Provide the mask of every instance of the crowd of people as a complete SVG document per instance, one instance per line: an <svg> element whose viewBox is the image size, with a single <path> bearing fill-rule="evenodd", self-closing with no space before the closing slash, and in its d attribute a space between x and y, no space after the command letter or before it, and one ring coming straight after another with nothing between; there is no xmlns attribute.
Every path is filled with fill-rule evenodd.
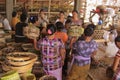
<svg viewBox="0 0 120 80"><path fill-rule="evenodd" d="M83 26L83 20L78 17L78 12L77 10L73 10L72 12L72 16L70 16L66 17L64 12L62 11L59 12L59 17L54 23L50 23L50 22L45 13L45 10L43 9L42 8L39 12L38 16L34 16L27 17L29 16L25 13L24 12L19 15L18 12L14 11L13 11L12 15L12 19L11 22L7 22L9 21L4 17L3 19L0 15L1 20L2 19L4 20L0 22L3 22L4 30L11 30L15 31L14 38L16 43L23 42L23 43L27 43L32 42L34 45L35 49L40 51L40 54L38 55L42 55L42 56L41 60L43 65L43 69L47 75L55 76L56 80L62 80L62 75L66 75L66 79L64 80L86 80L90 67L91 61L91 57L93 60L98 48L98 44L96 42L93 38L94 31L96 26L94 24L90 24L84 27ZM29 27L29 25L30 23L40 29L39 38L31 39L30 39L23 34L24 27ZM84 33L77 38L76 36L68 36L67 30L73 25L75 25L84 29ZM116 71L119 63L120 57L120 51L117 52L113 66L113 69L115 73ZM115 38L115 43L118 48L120 47L120 36L119 36ZM70 62L70 66L68 68L68 62ZM116 79L114 80L118 80L120 79Z"/></svg>

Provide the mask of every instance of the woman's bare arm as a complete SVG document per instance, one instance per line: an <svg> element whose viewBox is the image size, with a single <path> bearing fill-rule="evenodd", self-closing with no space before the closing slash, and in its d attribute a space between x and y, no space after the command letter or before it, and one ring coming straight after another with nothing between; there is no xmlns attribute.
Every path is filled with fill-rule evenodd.
<svg viewBox="0 0 120 80"><path fill-rule="evenodd" d="M37 41L38 40L34 39L34 47L36 50L40 50L37 46Z"/></svg>
<svg viewBox="0 0 120 80"><path fill-rule="evenodd" d="M120 61L120 57L119 56L115 56L113 64L113 71L116 71Z"/></svg>

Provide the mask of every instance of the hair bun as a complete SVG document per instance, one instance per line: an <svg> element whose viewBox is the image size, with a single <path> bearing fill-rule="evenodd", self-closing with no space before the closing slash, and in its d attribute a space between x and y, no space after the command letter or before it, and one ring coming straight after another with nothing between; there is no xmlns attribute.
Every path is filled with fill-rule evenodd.
<svg viewBox="0 0 120 80"><path fill-rule="evenodd" d="M51 35L55 33L56 31L56 26L53 24L49 24L48 23L47 28L46 30L49 35Z"/></svg>

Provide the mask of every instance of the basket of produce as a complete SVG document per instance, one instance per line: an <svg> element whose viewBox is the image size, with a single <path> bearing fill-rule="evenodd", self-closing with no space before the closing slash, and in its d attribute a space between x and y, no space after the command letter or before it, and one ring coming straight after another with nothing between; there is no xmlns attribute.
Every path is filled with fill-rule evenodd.
<svg viewBox="0 0 120 80"><path fill-rule="evenodd" d="M7 46L9 47L6 47L2 49L1 50L4 56L5 53L5 55L11 52L14 52L15 48L11 46Z"/></svg>
<svg viewBox="0 0 120 80"><path fill-rule="evenodd" d="M8 68L6 69L16 70L20 73L24 73L27 72L32 69L32 67L34 63L37 59L37 55L33 53L27 52L13 52L8 54L7 54L5 62L3 65L3 68L5 66Z"/></svg>
<svg viewBox="0 0 120 80"><path fill-rule="evenodd" d="M71 26L70 28L69 26L68 32L68 36L73 36L74 38L74 36L78 37L82 35L84 31L84 29L82 27L78 26Z"/></svg>
<svg viewBox="0 0 120 80"><path fill-rule="evenodd" d="M38 28L35 26L31 24L29 26L24 28L24 32L23 32L25 36L26 36L31 39L38 38L40 34L40 32L39 28Z"/></svg>
<svg viewBox="0 0 120 80"><path fill-rule="evenodd" d="M10 52L14 52L14 50L15 48L10 46L8 47L4 47L6 48L1 49L1 54L0 59L1 61L5 61L6 57L6 55L10 53Z"/></svg>
<svg viewBox="0 0 120 80"><path fill-rule="evenodd" d="M45 75L38 80L58 80L53 76L49 75Z"/></svg>
<svg viewBox="0 0 120 80"><path fill-rule="evenodd" d="M104 30L95 30L93 36L94 39L96 40L103 39Z"/></svg>
<svg viewBox="0 0 120 80"><path fill-rule="evenodd" d="M14 52L19 52L23 51L22 47L22 43L18 43L10 42L11 43L7 43L8 48L9 47L13 47L14 48Z"/></svg>

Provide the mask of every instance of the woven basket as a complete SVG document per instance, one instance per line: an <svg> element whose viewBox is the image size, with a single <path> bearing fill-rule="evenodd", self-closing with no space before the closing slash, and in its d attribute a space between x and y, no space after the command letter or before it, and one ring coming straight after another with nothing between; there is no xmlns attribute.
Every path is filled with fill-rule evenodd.
<svg viewBox="0 0 120 80"><path fill-rule="evenodd" d="M28 70L32 69L32 67L34 63L37 59L37 55L34 54L29 52L12 52L14 53L9 53L6 57L6 61L2 66L4 71L5 70L6 71L10 69L11 70L16 70L20 73L24 73L30 71Z"/></svg>
<svg viewBox="0 0 120 80"><path fill-rule="evenodd" d="M14 60L7 60L8 63L15 66L21 66L26 65L32 63L33 63L37 60L37 56L35 55L30 55L28 60L23 60L25 61L21 60L16 60L18 59Z"/></svg>
<svg viewBox="0 0 120 80"><path fill-rule="evenodd" d="M39 28L38 28L34 26L28 26L30 27L25 27L23 32L25 36L29 37L27 38L33 39L38 38L40 34L40 32Z"/></svg>
<svg viewBox="0 0 120 80"><path fill-rule="evenodd" d="M24 51L29 50L34 48L32 43L27 43L29 44L22 44L23 51L24 50L26 50Z"/></svg>
<svg viewBox="0 0 120 80"><path fill-rule="evenodd" d="M73 36L74 38L74 36L78 37L82 35L84 31L84 29L82 27L78 26L71 26L68 30L68 36Z"/></svg>
<svg viewBox="0 0 120 80"><path fill-rule="evenodd" d="M95 30L93 36L94 39L96 40L103 39L104 30Z"/></svg>
<svg viewBox="0 0 120 80"><path fill-rule="evenodd" d="M38 80L57 80L54 76L46 75L42 77Z"/></svg>

